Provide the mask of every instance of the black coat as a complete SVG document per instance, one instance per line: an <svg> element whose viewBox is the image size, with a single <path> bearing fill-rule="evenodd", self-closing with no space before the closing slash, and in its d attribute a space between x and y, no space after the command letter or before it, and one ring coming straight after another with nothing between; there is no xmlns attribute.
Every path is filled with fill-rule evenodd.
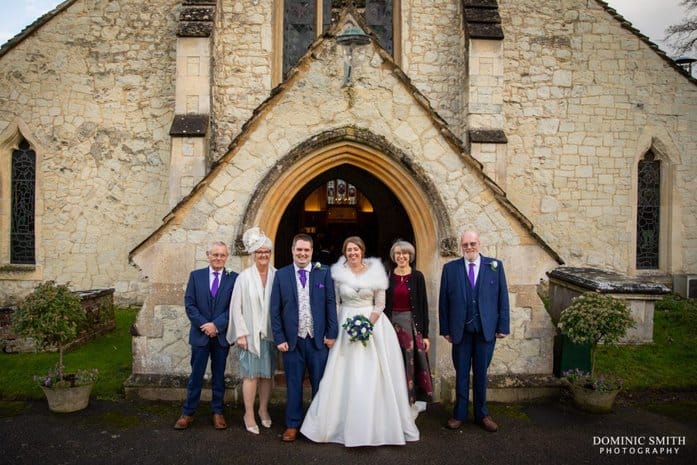
<svg viewBox="0 0 697 465"><path fill-rule="evenodd" d="M427 298L425 280L423 274L412 267L411 277L407 283L407 287L409 291L409 298L412 317L417 331L421 334L423 338L428 338L429 328L428 303ZM389 281L389 287L386 292L386 304L384 312L389 319L392 320L393 296L395 282L391 273Z"/></svg>

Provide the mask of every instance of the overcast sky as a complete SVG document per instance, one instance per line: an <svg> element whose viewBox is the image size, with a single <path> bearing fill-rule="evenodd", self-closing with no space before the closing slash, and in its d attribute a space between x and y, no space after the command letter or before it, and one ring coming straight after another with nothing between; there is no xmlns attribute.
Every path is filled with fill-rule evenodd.
<svg viewBox="0 0 697 465"><path fill-rule="evenodd" d="M685 12L679 4L681 0L607 0L607 2L644 34L663 49L670 54L670 50L663 42L665 28L670 25L681 21ZM0 0L0 45L18 33L37 18L60 4L62 0Z"/></svg>

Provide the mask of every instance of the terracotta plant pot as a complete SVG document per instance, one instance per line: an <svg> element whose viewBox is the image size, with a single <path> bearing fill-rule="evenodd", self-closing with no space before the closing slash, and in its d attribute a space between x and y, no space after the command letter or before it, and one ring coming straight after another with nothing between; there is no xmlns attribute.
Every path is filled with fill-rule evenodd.
<svg viewBox="0 0 697 465"><path fill-rule="evenodd" d="M48 402L49 410L59 413L68 413L78 411L87 407L93 384L71 387L65 387L53 388L41 386L46 396Z"/></svg>
<svg viewBox="0 0 697 465"><path fill-rule="evenodd" d="M571 384L570 387L573 397L574 404L580 409L592 413L608 413L612 411L612 408L619 389L607 392L599 391Z"/></svg>

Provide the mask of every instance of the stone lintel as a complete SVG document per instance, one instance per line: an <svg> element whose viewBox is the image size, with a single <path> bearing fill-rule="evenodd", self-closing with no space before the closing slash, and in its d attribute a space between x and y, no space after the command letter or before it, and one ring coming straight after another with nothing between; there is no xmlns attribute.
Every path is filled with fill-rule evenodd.
<svg viewBox="0 0 697 465"><path fill-rule="evenodd" d="M636 294L659 295L666 294L670 292L669 288L663 284L641 280L637 278L633 278L612 271L593 268L575 267L559 267L547 273L550 279L555 279L559 281L569 283L585 290L611 294Z"/></svg>
<svg viewBox="0 0 697 465"><path fill-rule="evenodd" d="M212 33L213 29L213 22L209 21L183 21L179 23L177 34L178 37L210 37Z"/></svg>
<svg viewBox="0 0 697 465"><path fill-rule="evenodd" d="M483 23L467 22L467 28L468 34L470 39L479 39L502 40L504 36L502 28L499 23Z"/></svg>
<svg viewBox="0 0 697 465"><path fill-rule="evenodd" d="M497 129L473 129L469 131L469 139L471 143L494 144L505 144L508 142L505 134L503 130Z"/></svg>
<svg viewBox="0 0 697 465"><path fill-rule="evenodd" d="M216 0L183 0L183 4L184 6L193 5L216 5Z"/></svg>
<svg viewBox="0 0 697 465"><path fill-rule="evenodd" d="M207 6L203 7L186 7L181 10L179 19L184 22L191 21L213 21L215 14L215 7L211 6Z"/></svg>
<svg viewBox="0 0 697 465"><path fill-rule="evenodd" d="M174 137L204 137L207 131L209 122L209 116L201 114L186 114L184 115L175 115L175 117L170 130L170 135Z"/></svg>

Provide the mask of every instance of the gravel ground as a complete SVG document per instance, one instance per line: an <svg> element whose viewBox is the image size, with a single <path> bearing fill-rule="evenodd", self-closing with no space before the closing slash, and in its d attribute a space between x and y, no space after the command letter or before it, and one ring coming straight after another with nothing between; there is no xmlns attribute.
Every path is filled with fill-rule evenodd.
<svg viewBox="0 0 697 465"><path fill-rule="evenodd" d="M455 432L443 427L450 413L441 404L432 404L417 420L422 440L402 446L348 448L335 444L315 444L303 438L291 444L281 442L283 405L275 405L272 409L273 427L258 436L247 433L243 427L241 407L227 406L226 415L230 428L221 432L213 429L207 405L202 406L191 429L177 432L172 427L179 414L179 404L138 401L114 401L92 400L86 411L70 414L49 413L45 402L0 402L0 464L74 465L127 464L312 464L342 465L347 464L470 464L474 465L515 464L697 464L697 393L648 393L622 397L612 414L594 415L577 411L566 398L536 403L518 404L490 404L490 410L501 429L496 433L488 433L470 423ZM606 451L607 444L620 441L626 445L615 445Z"/></svg>

